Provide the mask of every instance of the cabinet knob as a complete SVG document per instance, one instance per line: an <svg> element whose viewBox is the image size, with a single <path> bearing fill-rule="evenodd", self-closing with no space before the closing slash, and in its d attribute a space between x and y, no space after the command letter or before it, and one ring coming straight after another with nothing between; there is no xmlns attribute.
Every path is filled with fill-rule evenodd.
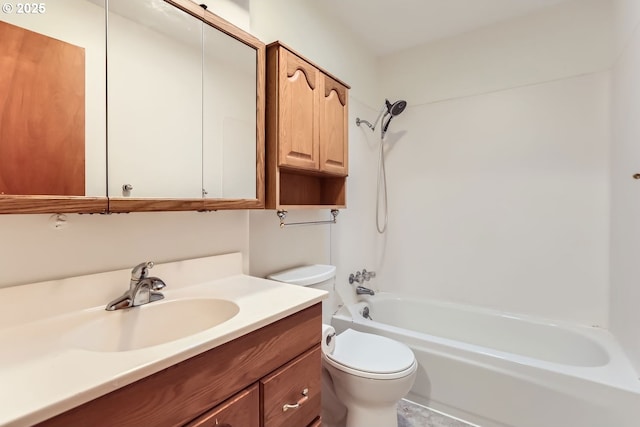
<svg viewBox="0 0 640 427"><path fill-rule="evenodd" d="M294 404L284 404L283 407L283 412L285 412L290 409L297 409L308 400L309 396L308 395L308 388L305 388L301 393L303 397L302 397Z"/></svg>

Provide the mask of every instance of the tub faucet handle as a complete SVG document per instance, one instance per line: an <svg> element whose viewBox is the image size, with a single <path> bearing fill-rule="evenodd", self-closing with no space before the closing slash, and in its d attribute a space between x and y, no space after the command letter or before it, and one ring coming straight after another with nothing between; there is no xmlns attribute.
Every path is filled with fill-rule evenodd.
<svg viewBox="0 0 640 427"><path fill-rule="evenodd" d="M349 283L352 284L355 282L359 283L357 284L361 284L364 282L364 278L362 274L362 272L358 271L355 274L351 273L349 277Z"/></svg>
<svg viewBox="0 0 640 427"><path fill-rule="evenodd" d="M363 269L362 272L363 281L368 281L372 278L374 278L376 277L376 273L374 272L370 272L365 269Z"/></svg>

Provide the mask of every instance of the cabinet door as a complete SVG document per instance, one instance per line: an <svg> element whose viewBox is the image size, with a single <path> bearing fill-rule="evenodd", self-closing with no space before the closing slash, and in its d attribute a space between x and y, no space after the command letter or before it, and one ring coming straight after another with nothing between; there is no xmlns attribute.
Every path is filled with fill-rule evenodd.
<svg viewBox="0 0 640 427"><path fill-rule="evenodd" d="M0 194L23 195L60 195L85 196L85 49L29 30L0 21L0 39L9 41L0 44L0 56L2 60L2 77L0 81L0 94L2 98L0 111Z"/></svg>
<svg viewBox="0 0 640 427"><path fill-rule="evenodd" d="M202 199L202 46L203 28L202 21L188 13L162 0L150 0L143 2L132 2L128 0L109 0L108 5L108 144L108 193L111 198L143 198Z"/></svg>
<svg viewBox="0 0 640 427"><path fill-rule="evenodd" d="M319 129L318 125L319 109L319 71L310 64L283 48L279 48L279 108L278 115L279 165L319 171Z"/></svg>
<svg viewBox="0 0 640 427"><path fill-rule="evenodd" d="M257 384L254 385L232 397L186 425L185 427L259 427L260 423L259 412L259 389Z"/></svg>
<svg viewBox="0 0 640 427"><path fill-rule="evenodd" d="M320 167L321 171L333 174L344 176L348 175L348 93L346 87L328 76L322 75L322 94L320 124L320 144L321 150Z"/></svg>
<svg viewBox="0 0 640 427"><path fill-rule="evenodd" d="M321 407L321 358L320 347L316 346L268 376L261 380L261 384L263 399L263 427L294 427L307 426L320 415Z"/></svg>

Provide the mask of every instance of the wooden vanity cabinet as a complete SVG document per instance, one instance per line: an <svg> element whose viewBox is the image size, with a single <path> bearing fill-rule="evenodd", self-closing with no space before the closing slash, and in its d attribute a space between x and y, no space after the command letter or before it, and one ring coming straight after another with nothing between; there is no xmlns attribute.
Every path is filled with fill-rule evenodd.
<svg viewBox="0 0 640 427"><path fill-rule="evenodd" d="M320 405L321 378L317 373L321 372L321 357L320 348L316 346L293 361L264 378L260 382L263 399L263 427L287 427L308 426L318 415L317 409Z"/></svg>
<svg viewBox="0 0 640 427"><path fill-rule="evenodd" d="M320 344L321 334L321 305L317 304L199 355L193 357L38 424L45 427L81 426L104 427L175 426L202 427L216 426L245 427L300 427L320 425L321 362ZM285 405L295 405L299 407L284 410ZM307 396L301 394L306 388Z"/></svg>
<svg viewBox="0 0 640 427"><path fill-rule="evenodd" d="M185 427L211 427L220 426L253 427L260 427L260 412L259 414L260 395L258 385L255 384L236 395L185 425Z"/></svg>
<svg viewBox="0 0 640 427"><path fill-rule="evenodd" d="M267 153L267 208L284 209L288 208L345 207L346 199L345 189L348 172L348 94L349 86L315 65L280 42L275 42L267 45L267 104L266 117Z"/></svg>

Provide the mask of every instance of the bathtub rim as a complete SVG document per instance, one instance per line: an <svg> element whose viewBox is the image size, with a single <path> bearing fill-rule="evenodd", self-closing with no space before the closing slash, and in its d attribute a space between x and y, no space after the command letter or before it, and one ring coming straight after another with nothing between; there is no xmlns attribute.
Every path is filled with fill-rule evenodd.
<svg viewBox="0 0 640 427"><path fill-rule="evenodd" d="M387 292L380 292L373 296L363 296L358 302L343 305L333 316L332 323L334 319L367 328L366 332L377 333L368 329L381 329L395 335L407 337L410 342L404 342L411 347L417 344L411 344L426 338L428 342L434 343L440 349L446 348L453 349L454 356L468 359L478 362L472 355L480 355L484 362L491 364L492 359L497 366L503 366L505 361L521 366L544 370L572 378L589 381L622 390L640 394L640 381L637 373L620 345L610 331L596 326L586 326L565 321L491 309L452 302ZM600 366L578 366L546 361L473 344L463 343L447 338L414 331L363 318L359 312L365 305L381 299L406 300L418 300L446 308L468 310L478 313L501 316L547 326L566 329L593 341L607 353L609 361L605 364Z"/></svg>

